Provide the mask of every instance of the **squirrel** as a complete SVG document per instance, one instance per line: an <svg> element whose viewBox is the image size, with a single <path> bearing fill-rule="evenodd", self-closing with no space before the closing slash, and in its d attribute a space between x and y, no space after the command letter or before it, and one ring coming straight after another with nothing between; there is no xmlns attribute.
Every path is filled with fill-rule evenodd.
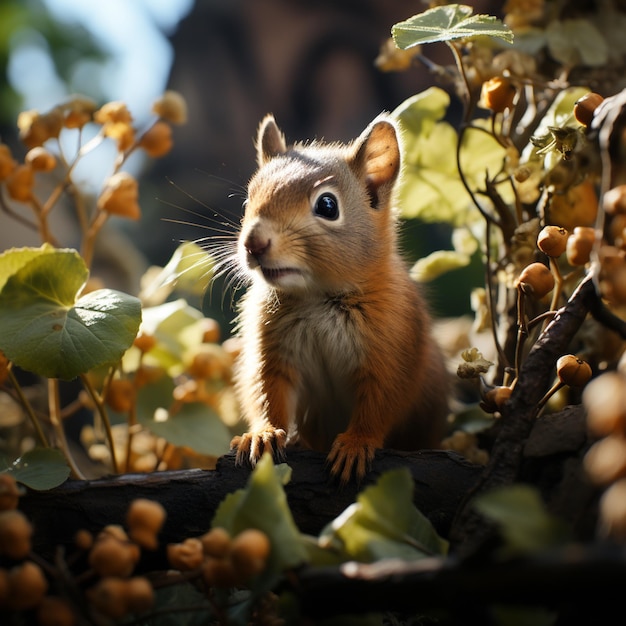
<svg viewBox="0 0 626 626"><path fill-rule="evenodd" d="M249 182L244 214L237 242L237 259L250 284L241 301L236 330L243 341L235 373L235 387L249 431L232 439L237 463L254 465L265 451L282 457L289 442L326 453L331 475L343 483L364 477L377 449L385 447L406 450L437 447L443 437L448 409L446 370L441 352L432 335L430 315L418 285L410 277L397 245L397 217L391 201L401 165L398 129L388 113L378 116L351 144L308 143L288 146L272 115L266 116L260 125L256 144L258 169Z"/></svg>

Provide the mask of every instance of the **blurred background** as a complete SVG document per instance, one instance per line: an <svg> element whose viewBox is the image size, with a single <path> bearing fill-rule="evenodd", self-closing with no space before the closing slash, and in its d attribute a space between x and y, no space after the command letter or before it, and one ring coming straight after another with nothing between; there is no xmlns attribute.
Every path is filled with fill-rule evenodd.
<svg viewBox="0 0 626 626"><path fill-rule="evenodd" d="M88 0L2 0L0 7L0 139L11 146L19 159L16 118L20 110L36 109L44 112L74 92L84 94L101 103L117 99L127 103L138 125L149 119L151 102L168 87L181 92L189 106L189 123L174 130L174 149L164 158L153 162L137 154L124 167L139 176L143 217L139 223L119 222L109 238L111 262L119 264L129 292L136 291L138 277L147 264L164 265L180 241L206 236L223 214L238 223L247 182L255 167L253 141L259 121L268 112L274 113L288 140L319 138L344 141L353 138L381 111L395 109L404 99L436 82L422 66L400 73L383 73L373 63L394 24L428 8L421 0L167 0L109 0L105 3ZM436 314L448 316L467 312L471 287L483 282L478 261L468 269L450 274L435 282L430 291ZM410 261L450 244L448 226L405 224L403 240ZM0 213L0 248L39 244L37 238ZM102 154L102 164L94 162L76 174L83 185L98 187L113 157ZM64 245L73 246L71 216L58 213L59 227L66 235ZM231 312L221 309L221 296L211 305L228 320ZM442 45L442 62L449 63L448 52ZM435 58L440 52L433 46L428 55ZM198 225L177 224L167 220L178 220ZM472 3L482 10L488 3Z"/></svg>

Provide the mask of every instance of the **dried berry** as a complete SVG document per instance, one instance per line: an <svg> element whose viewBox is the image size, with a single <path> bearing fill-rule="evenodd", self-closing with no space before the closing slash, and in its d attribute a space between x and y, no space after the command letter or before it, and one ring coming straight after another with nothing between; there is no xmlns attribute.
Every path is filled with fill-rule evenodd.
<svg viewBox="0 0 626 626"><path fill-rule="evenodd" d="M87 551L93 546L94 540L92 533L86 530L82 529L78 531L77 530L74 540L75 545L81 550Z"/></svg>
<svg viewBox="0 0 626 626"><path fill-rule="evenodd" d="M550 225L544 227L540 232L537 241L537 247L549 257L557 258L565 251L568 237L568 231L562 227Z"/></svg>
<svg viewBox="0 0 626 626"><path fill-rule="evenodd" d="M112 379L107 390L105 398L106 403L116 412L125 413L131 410L134 404L136 396L136 391L132 382L126 379Z"/></svg>
<svg viewBox="0 0 626 626"><path fill-rule="evenodd" d="M94 119L98 124L119 123L131 124L133 120L131 115L125 103L121 101L112 101L104 105L94 113Z"/></svg>
<svg viewBox="0 0 626 626"><path fill-rule="evenodd" d="M558 359L556 366L557 376L562 383L571 387L583 387L590 379L592 375L592 371L590 365L585 361L573 355L564 355Z"/></svg>
<svg viewBox="0 0 626 626"><path fill-rule="evenodd" d="M229 553L231 544L231 537L227 530L220 527L215 527L201 537L202 544L205 555L217 558L223 558Z"/></svg>
<svg viewBox="0 0 626 626"><path fill-rule="evenodd" d="M25 561L24 563L11 569L8 574L8 584L9 590L7 600L9 608L16 611L23 611L37 607L42 600L46 593L48 588L48 583L40 567L31 561Z"/></svg>
<svg viewBox="0 0 626 626"><path fill-rule="evenodd" d="M516 92L516 89L509 79L504 77L494 77L484 82L481 91L481 105L497 113L501 112L512 107Z"/></svg>
<svg viewBox="0 0 626 626"><path fill-rule="evenodd" d="M161 157L168 153L171 149L173 144L171 127L165 122L161 121L157 121L154 125L147 130L141 137L138 144L150 157L155 158Z"/></svg>
<svg viewBox="0 0 626 626"><path fill-rule="evenodd" d="M615 372L607 372L589 382L583 393L583 402L587 415L587 427L592 435L601 437L613 433L626 434L626 387L624 377Z"/></svg>
<svg viewBox="0 0 626 626"><path fill-rule="evenodd" d="M578 122L585 126L590 126L596 109L603 102L604 98L600 95L591 91L578 99L575 104L573 112L575 117Z"/></svg>
<svg viewBox="0 0 626 626"><path fill-rule="evenodd" d="M0 511L12 510L17 508L20 494L16 481L10 474L5 472L0 474Z"/></svg>
<svg viewBox="0 0 626 626"><path fill-rule="evenodd" d="M98 199L97 205L99 209L110 214L134 220L138 220L141 215L141 211L138 202L139 195L138 184L135 178L126 172L119 172L106 180L103 190Z"/></svg>
<svg viewBox="0 0 626 626"><path fill-rule="evenodd" d="M608 190L603 196L602 202L604 210L609 214L619 214L626 213L626 185L619 185Z"/></svg>
<svg viewBox="0 0 626 626"><path fill-rule="evenodd" d="M34 172L31 164L23 164L16 167L6 179L5 183L8 194L13 199L20 202L27 202L31 201L33 195L34 179Z"/></svg>
<svg viewBox="0 0 626 626"><path fill-rule="evenodd" d="M144 353L149 352L156 344L156 338L152 335L146 334L142 332L135 339L133 343L134 346Z"/></svg>
<svg viewBox="0 0 626 626"><path fill-rule="evenodd" d="M493 411L501 409L504 404L508 401L513 390L507 386L496 386L488 391L485 395L484 401L486 406L493 409Z"/></svg>
<svg viewBox="0 0 626 626"><path fill-rule="evenodd" d="M152 112L165 121L178 125L186 123L187 119L187 105L183 96L178 92L171 90L167 90L164 94L153 103Z"/></svg>
<svg viewBox="0 0 626 626"><path fill-rule="evenodd" d="M139 613L145 612L151 609L154 604L154 591L152 586L147 578L138 576L131 578L126 581L126 599L128 612Z"/></svg>
<svg viewBox="0 0 626 626"><path fill-rule="evenodd" d="M182 571L196 569L202 564L204 556L202 542L196 538L188 538L181 543L175 544L169 544L167 547L167 557L171 566Z"/></svg>
<svg viewBox="0 0 626 626"><path fill-rule="evenodd" d="M64 125L68 129L77 128L81 128L93 119L93 115L97 108L95 101L83 96L75 96L64 105L65 112Z"/></svg>
<svg viewBox="0 0 626 626"><path fill-rule="evenodd" d="M127 515L127 522L130 538L142 547L153 550L158 547L158 543L157 536L161 529L166 517L166 511L160 503L152 500L144 499L134 499L129 508Z"/></svg>
<svg viewBox="0 0 626 626"><path fill-rule="evenodd" d="M584 466L589 476L596 484L603 485L609 484L617 479L626 475L626 439L620 435L610 435L598 441L589 449L584 458Z"/></svg>
<svg viewBox="0 0 626 626"><path fill-rule="evenodd" d="M133 571L139 559L140 555L139 547L135 544L121 539L108 532L102 532L98 537L89 554L89 565L101 576L109 576L128 577Z"/></svg>
<svg viewBox="0 0 626 626"><path fill-rule="evenodd" d="M119 619L125 616L128 612L127 591L126 580L114 577L105 577L93 587L87 591L87 598L93 607L105 615L114 619Z"/></svg>
<svg viewBox="0 0 626 626"><path fill-rule="evenodd" d="M104 124L103 129L104 135L116 141L119 152L125 152L133 146L135 142L135 130L131 124L124 122L111 122Z"/></svg>
<svg viewBox="0 0 626 626"><path fill-rule="evenodd" d="M57 161L55 156L43 147L39 146L31 149L26 155L25 162L31 166L34 171L38 171L47 172L52 171L56 167Z"/></svg>
<svg viewBox="0 0 626 626"><path fill-rule="evenodd" d="M515 286L524 293L540 299L547 295L554 287L555 281L554 277L548 268L542 263L535 262L529 265L522 271L516 281Z"/></svg>
<svg viewBox="0 0 626 626"><path fill-rule="evenodd" d="M243 531L234 538L232 542L230 556L235 570L243 580L259 574L265 568L271 549L271 544L267 535L260 530L251 528Z"/></svg>
<svg viewBox="0 0 626 626"><path fill-rule="evenodd" d="M575 266L582 266L589 262L591 252L595 242L595 230L590 227L576 227L572 233L568 238L566 248L566 255L569 264Z"/></svg>
<svg viewBox="0 0 626 626"><path fill-rule="evenodd" d="M27 556L31 549L32 525L23 513L17 510L5 510L0 513L0 554L15 560L23 559Z"/></svg>
<svg viewBox="0 0 626 626"><path fill-rule="evenodd" d="M16 161L13 159L11 151L9 147L5 144L0 143L0 180L6 179L13 171L17 165Z"/></svg>

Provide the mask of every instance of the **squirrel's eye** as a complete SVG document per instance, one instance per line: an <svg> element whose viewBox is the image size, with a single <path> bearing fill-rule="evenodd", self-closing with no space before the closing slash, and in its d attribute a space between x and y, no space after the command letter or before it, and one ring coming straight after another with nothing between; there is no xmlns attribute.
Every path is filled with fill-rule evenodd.
<svg viewBox="0 0 626 626"><path fill-rule="evenodd" d="M336 220L339 216L339 204L335 195L326 191L316 199L313 209L314 214L328 220Z"/></svg>

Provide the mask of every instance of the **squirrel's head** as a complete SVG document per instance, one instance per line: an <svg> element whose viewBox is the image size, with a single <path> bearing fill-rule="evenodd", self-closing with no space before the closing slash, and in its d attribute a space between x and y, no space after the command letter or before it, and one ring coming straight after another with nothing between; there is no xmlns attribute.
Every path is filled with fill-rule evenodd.
<svg viewBox="0 0 626 626"><path fill-rule="evenodd" d="M309 291L339 292L358 290L379 271L395 252L395 219L391 204L393 190L400 168L400 152L396 127L388 116L382 115L374 120L355 141L348 145L316 142L287 147L284 137L272 116L267 116L260 125L257 140L258 169L250 181L239 243L240 260L254 279L261 278L272 287L284 292Z"/></svg>

